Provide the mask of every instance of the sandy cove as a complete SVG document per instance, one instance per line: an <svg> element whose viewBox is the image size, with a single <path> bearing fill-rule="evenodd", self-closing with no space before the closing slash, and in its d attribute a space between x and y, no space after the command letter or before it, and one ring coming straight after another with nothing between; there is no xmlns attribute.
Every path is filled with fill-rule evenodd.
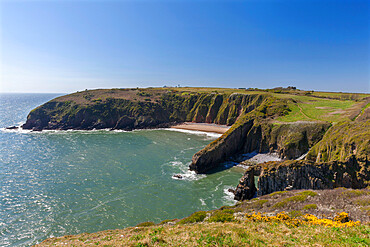
<svg viewBox="0 0 370 247"><path fill-rule="evenodd" d="M231 126L213 124L205 123L200 123L186 122L184 123L172 126L171 127L171 128L188 130L201 131L206 132L210 132L222 134L226 132L230 127Z"/></svg>

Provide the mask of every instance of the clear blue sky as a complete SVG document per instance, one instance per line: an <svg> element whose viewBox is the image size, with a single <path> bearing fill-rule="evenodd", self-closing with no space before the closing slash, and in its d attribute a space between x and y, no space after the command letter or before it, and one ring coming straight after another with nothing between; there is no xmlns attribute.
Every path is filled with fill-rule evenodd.
<svg viewBox="0 0 370 247"><path fill-rule="evenodd" d="M79 90L96 88L161 86L166 85L228 87L252 87L267 88L292 85L302 89L333 91L370 92L370 40L369 35L370 9L368 0L314 0L296 0L194 1L190 0L144 1L52 1L0 1L1 21L1 92L58 92L67 93Z"/></svg>

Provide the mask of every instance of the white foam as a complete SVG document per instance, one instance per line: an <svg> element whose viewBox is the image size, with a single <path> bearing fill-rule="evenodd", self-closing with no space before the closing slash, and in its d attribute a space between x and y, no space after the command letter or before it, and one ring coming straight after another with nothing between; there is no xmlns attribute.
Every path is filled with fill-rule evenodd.
<svg viewBox="0 0 370 247"><path fill-rule="evenodd" d="M308 152L304 154L297 158L296 160L302 160L307 156Z"/></svg>
<svg viewBox="0 0 370 247"><path fill-rule="evenodd" d="M12 129L0 128L0 131L10 133L20 133L24 134L25 133L30 133L34 131L30 130L23 129L20 127L16 128L18 129Z"/></svg>
<svg viewBox="0 0 370 247"><path fill-rule="evenodd" d="M187 172L179 174L173 174L172 179L179 180L184 180L193 181L201 179L206 177L206 175L202 174L198 174L193 171L188 170ZM174 176L176 175L180 175L181 177L181 178Z"/></svg>
<svg viewBox="0 0 370 247"><path fill-rule="evenodd" d="M163 130L180 132L189 134L206 136L212 139L220 137L222 134L211 132L207 132L191 130L187 130L170 128L165 128L143 129L136 129L131 131L114 129L115 130L113 130L109 128L103 129L81 130L72 129L64 130L47 130L35 131L21 128L19 124L18 129L12 129L0 128L0 131L12 133L72 133L77 132L75 133L89 134L99 132L115 133L130 132L132 133L144 131L154 131Z"/></svg>
<svg viewBox="0 0 370 247"><path fill-rule="evenodd" d="M177 161L176 160L174 161L168 162L173 166L175 166L179 168L180 169L180 173L175 173L171 175L172 179L179 180L185 180L192 181L201 179L207 176L203 174L197 174L196 172L192 171L191 172L188 168L190 164L190 162L187 164L181 163L183 162ZM181 176L179 177L175 176L177 175Z"/></svg>
<svg viewBox="0 0 370 247"><path fill-rule="evenodd" d="M224 194L223 198L225 201L225 203L234 203L238 201L234 200L234 193L229 191L229 189L234 189L234 187L230 186L224 186L224 190L223 191L225 195Z"/></svg>
<svg viewBox="0 0 370 247"><path fill-rule="evenodd" d="M42 134L46 133L51 134L59 134L72 133L91 134L95 134L101 132L112 133L123 132L127 132L129 131L121 130L112 130L108 128L104 129L81 130L72 129L64 130L50 130L46 129L39 131L35 131L28 129L24 129L19 126L18 127L17 129L14 129L0 128L0 131L14 133L23 133Z"/></svg>
<svg viewBox="0 0 370 247"><path fill-rule="evenodd" d="M254 153L244 154L242 155L245 157L247 157L246 161L247 160L251 162L260 163L262 163L272 161L280 161L282 160L277 153L260 153L252 152Z"/></svg>
<svg viewBox="0 0 370 247"><path fill-rule="evenodd" d="M201 198L199 200L201 201L201 205L204 206L206 206L205 200Z"/></svg>
<svg viewBox="0 0 370 247"><path fill-rule="evenodd" d="M239 163L239 164L235 166L242 168L243 169L247 169L251 166L245 165L243 165Z"/></svg>

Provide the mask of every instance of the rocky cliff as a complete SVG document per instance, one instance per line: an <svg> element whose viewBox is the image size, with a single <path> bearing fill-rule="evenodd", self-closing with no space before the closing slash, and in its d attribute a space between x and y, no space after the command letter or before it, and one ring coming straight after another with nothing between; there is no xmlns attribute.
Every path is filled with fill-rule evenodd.
<svg viewBox="0 0 370 247"><path fill-rule="evenodd" d="M242 117L228 133L210 144L202 150L196 153L193 157L190 169L200 173L206 172L214 168L232 154L241 153L250 153L254 151L261 153L268 152L277 152L282 159L295 159L308 152L311 147L321 140L326 131L331 125L325 122L303 122L283 124L274 124L268 119L259 117L255 117L251 114Z"/></svg>
<svg viewBox="0 0 370 247"><path fill-rule="evenodd" d="M251 110L257 106L259 102L263 100L264 96L259 95L237 94L199 93L179 93L161 90L154 93L150 93L134 89L121 92L118 90L100 90L81 92L54 99L35 109L30 112L25 123L22 127L25 129L40 130L47 129L102 129L106 128L130 130L131 129L159 127L178 122L200 122L233 125L240 115ZM116 97L118 93L120 97Z"/></svg>
<svg viewBox="0 0 370 247"><path fill-rule="evenodd" d="M181 122L199 122L231 125L230 129L219 138L208 145L193 156L190 169L198 173L205 173L216 167L227 158L238 153L263 152L277 152L282 159L295 159L310 150L307 156L310 160L325 161L335 160L349 150L358 157L364 150L369 147L368 143L358 145L355 140L351 145L343 145L334 138L324 138L324 141L317 145L331 124L327 122L314 120L306 121L284 122L275 121L277 118L291 114L293 108L297 108L299 96L283 95L261 92L250 91L243 93L236 93L232 90L226 89L220 93L216 90L205 92L191 91L179 91L171 89L140 89L115 89L83 91L56 98L33 110L29 114L23 128L32 130L55 129L117 129L131 130L133 129L162 127ZM340 129L346 125L338 124L330 128L330 136L340 135L335 126ZM312 104L318 100L310 98L307 104ZM360 129L363 121L356 121Z"/></svg>
<svg viewBox="0 0 370 247"><path fill-rule="evenodd" d="M235 200L241 200L250 199L257 195L264 195L276 191L280 191L294 189L330 189L338 187L355 188L366 188L370 183L370 120L363 122L348 122L338 123L329 129L321 140L317 144L312 147L307 156L307 160L301 161L291 160L280 162L270 162L254 166L249 168L241 179L235 191Z"/></svg>

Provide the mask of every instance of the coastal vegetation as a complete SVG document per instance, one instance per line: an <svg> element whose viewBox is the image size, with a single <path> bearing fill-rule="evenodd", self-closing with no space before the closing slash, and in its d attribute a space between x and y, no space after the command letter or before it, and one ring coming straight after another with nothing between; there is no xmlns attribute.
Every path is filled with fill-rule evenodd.
<svg viewBox="0 0 370 247"><path fill-rule="evenodd" d="M69 246L154 246L264 246L307 246L311 245L332 246L366 246L370 245L368 237L370 227L367 225L360 225L349 227L330 227L323 225L301 225L297 227L292 227L282 222L270 222L249 220L241 223L237 222L228 222L202 223L190 225L171 225L133 228L128 228L120 230L111 230L89 234L85 233L73 236L68 236L57 238L51 238L36 246L64 245Z"/></svg>
<svg viewBox="0 0 370 247"><path fill-rule="evenodd" d="M370 147L370 94L317 92L300 90L293 87L269 89L189 88L171 88L167 88L89 90L63 96L50 101L30 112L23 128L37 131L45 129L131 129L165 127L184 122L209 123L231 126L223 135L194 154L189 168L197 173L214 172L222 162L240 154L251 153L276 153L283 160L250 165L234 191L235 199L241 201L233 206L211 211L201 211L179 220L165 220L161 223L145 222L134 228L93 234L89 234L47 240L45 244L61 241L72 245L98 244L118 244L136 246L170 246L178 244L210 246L271 245L284 243L285 245L328 244L327 236L332 236L330 244L368 245L369 223ZM266 229L260 234L245 233L248 228ZM287 240L280 231L288 231L294 239ZM356 231L361 232L358 238L351 237ZM109 241L103 240L109 235Z"/></svg>
<svg viewBox="0 0 370 247"><path fill-rule="evenodd" d="M247 201L240 202L233 206L225 206L216 210L196 212L190 216L180 220L166 220L154 225L141 225L120 230L110 230L94 233L85 233L77 235L51 238L44 241L38 246L61 245L87 246L91 245L122 246L253 246L276 245L295 246L299 245L366 246L370 244L368 236L370 231L370 225L362 222L368 222L370 215L361 209L355 202L360 197L369 192L369 189L355 190L340 188L335 190L309 191L288 191L267 195ZM296 196L303 196L306 200L297 200L276 211L274 205L278 202ZM357 197L346 197L345 193L362 194ZM340 208L344 204L344 209Z"/></svg>

